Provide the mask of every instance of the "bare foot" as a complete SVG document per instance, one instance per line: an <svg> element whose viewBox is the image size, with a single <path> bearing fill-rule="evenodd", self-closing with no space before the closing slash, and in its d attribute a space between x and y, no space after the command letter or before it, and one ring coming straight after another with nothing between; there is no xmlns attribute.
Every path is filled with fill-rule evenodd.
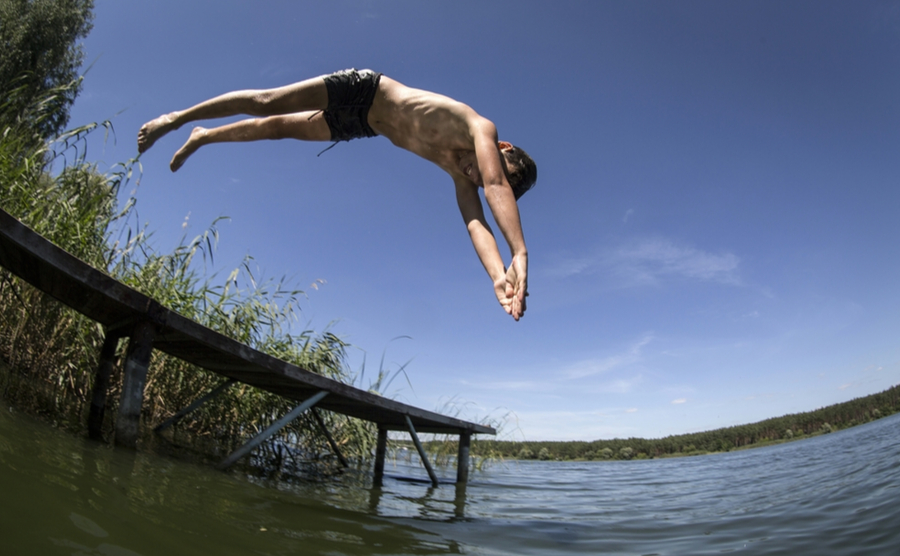
<svg viewBox="0 0 900 556"><path fill-rule="evenodd" d="M188 157L192 155L199 147L203 145L203 139L206 137L207 129L200 127L195 127L192 131L190 136L186 143L175 153L170 163L170 168L172 172L177 171L184 164Z"/></svg>
<svg viewBox="0 0 900 556"><path fill-rule="evenodd" d="M174 112L159 117L144 124L139 131L138 138L138 149L141 154L149 149L157 140L169 132L177 128L175 121L178 112Z"/></svg>

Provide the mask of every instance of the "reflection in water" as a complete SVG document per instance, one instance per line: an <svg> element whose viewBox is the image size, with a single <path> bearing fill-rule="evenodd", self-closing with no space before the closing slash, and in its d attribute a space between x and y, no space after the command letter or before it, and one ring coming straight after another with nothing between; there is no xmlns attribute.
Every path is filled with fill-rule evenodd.
<svg viewBox="0 0 900 556"><path fill-rule="evenodd" d="M192 554L510 554L722 554L900 554L900 505L895 503L900 490L900 415L844 431L784 445L706 457L627 462L511 462L474 475L465 489L447 483L433 489L420 466L394 462L389 472L416 480L401 480L388 474L383 487L373 489L369 473L351 470L328 482L285 482L221 473L209 468L76 439L0 410L0 554L120 555Z"/></svg>
<svg viewBox="0 0 900 556"><path fill-rule="evenodd" d="M104 555L232 553L443 554L460 552L459 544L415 527L413 523L382 518L377 508L380 494L359 484L283 484L276 488L264 488L254 479L245 480L203 467L73 438L3 411L0 415L0 487L5 503L0 505L0 540L3 554L57 554ZM347 480L359 483L359 476Z"/></svg>
<svg viewBox="0 0 900 556"><path fill-rule="evenodd" d="M461 520L465 518L467 484L443 484L437 488L432 485L430 480L411 480L407 478L399 479L398 482L415 483L421 488L415 489L409 489L403 494L398 494L394 491L387 491L382 487L369 487L369 497L368 512L373 515L386 516L408 517L413 516L432 521L450 521Z"/></svg>
<svg viewBox="0 0 900 556"><path fill-rule="evenodd" d="M455 510L455 517L461 519L465 517L466 493L466 484L454 484L455 494L454 502Z"/></svg>

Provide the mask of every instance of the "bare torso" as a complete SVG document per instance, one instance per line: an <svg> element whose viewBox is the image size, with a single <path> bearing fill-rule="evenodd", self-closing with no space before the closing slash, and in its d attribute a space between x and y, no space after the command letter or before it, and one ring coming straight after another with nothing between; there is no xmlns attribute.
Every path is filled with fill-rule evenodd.
<svg viewBox="0 0 900 556"><path fill-rule="evenodd" d="M408 87L383 75L376 96L369 112L369 124L378 133L386 137L395 145L434 163L454 177L461 177L462 173L459 167L460 156L475 151L473 132L473 125L491 124L467 105L440 94Z"/></svg>

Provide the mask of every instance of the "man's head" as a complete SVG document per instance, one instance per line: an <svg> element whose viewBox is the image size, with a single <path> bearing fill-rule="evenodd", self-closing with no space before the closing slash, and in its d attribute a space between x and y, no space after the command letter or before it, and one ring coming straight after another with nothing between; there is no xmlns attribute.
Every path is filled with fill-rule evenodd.
<svg viewBox="0 0 900 556"><path fill-rule="evenodd" d="M501 143L501 150L506 160L506 171L507 179L514 193L515 199L518 200L522 195L533 187L537 178L537 172L536 165L532 158L522 149L507 143Z"/></svg>

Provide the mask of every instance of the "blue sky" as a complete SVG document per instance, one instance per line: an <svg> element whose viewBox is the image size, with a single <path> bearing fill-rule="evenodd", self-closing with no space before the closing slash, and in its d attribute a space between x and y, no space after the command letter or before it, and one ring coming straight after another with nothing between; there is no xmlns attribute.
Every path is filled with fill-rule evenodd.
<svg viewBox="0 0 900 556"><path fill-rule="evenodd" d="M497 124L501 137L525 148L539 164L539 183L519 203L530 259L528 313L517 324L499 308L458 214L451 180L440 170L380 138L342 143L317 158L325 144L278 141L206 146L173 175L167 162L188 136L189 125L167 136L143 156L137 208L160 250L170 250L183 233L198 235L217 217L226 216L213 269L225 274L249 254L265 277L287 276L310 294L299 327L329 328L353 344L349 365L357 371L364 355L372 372L383 354L392 369L405 362L412 387L397 379L389 394L431 410L455 403L469 419L512 412L504 438L540 440L658 437L740 424L812 409L883 390L900 382L900 248L900 155L900 6L895 2L700 2L375 1L291 2L178 1L132 2L97 0L95 27L85 43L90 69L69 125L112 119L116 140L92 145L89 157L108 166L136 155L136 132L145 121L231 90L272 87L350 67L376 69L408 85L440 92L464 102Z"/></svg>

